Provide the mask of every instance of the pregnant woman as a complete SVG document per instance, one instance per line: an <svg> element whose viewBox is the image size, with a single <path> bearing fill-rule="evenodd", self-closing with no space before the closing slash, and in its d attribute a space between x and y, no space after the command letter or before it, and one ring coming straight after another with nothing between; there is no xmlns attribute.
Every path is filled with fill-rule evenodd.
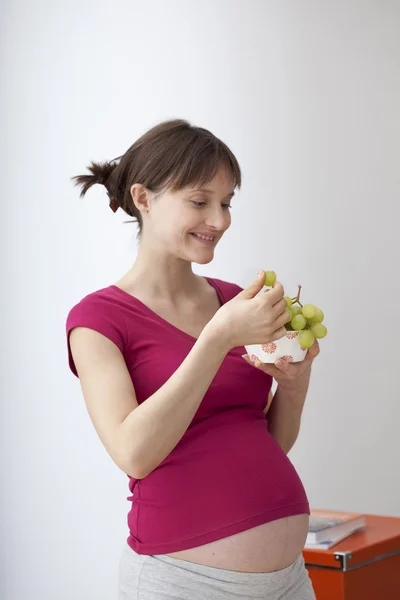
<svg viewBox="0 0 400 600"><path fill-rule="evenodd" d="M287 454L297 438L313 360L320 350L316 341L303 363L264 365L245 356L244 345L273 341L285 335L288 318L282 285L278 281L268 293L262 293L265 275L262 270L246 289L225 280L195 275L191 263L210 264L217 245L231 224L231 202L241 183L241 170L231 150L210 132L181 120L163 122L144 134L122 156L109 162L91 163L88 174L75 177L83 196L93 184L104 184L112 211L122 208L139 226L139 250L132 268L115 283L88 294L68 312L67 325L69 364L74 374L79 377L88 412L99 437L116 465L129 477L129 534L120 558L118 600L226 600L230 599L311 600L315 597L302 554L308 530L309 504L301 481ZM278 384L274 397L270 391L274 377Z"/></svg>

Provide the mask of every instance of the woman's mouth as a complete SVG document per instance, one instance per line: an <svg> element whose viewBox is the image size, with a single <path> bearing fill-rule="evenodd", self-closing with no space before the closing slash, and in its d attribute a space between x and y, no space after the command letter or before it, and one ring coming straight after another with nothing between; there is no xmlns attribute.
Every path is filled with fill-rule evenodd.
<svg viewBox="0 0 400 600"><path fill-rule="evenodd" d="M207 245L212 246L215 244L216 236L207 235L205 234L195 233L191 233L192 236L199 242Z"/></svg>

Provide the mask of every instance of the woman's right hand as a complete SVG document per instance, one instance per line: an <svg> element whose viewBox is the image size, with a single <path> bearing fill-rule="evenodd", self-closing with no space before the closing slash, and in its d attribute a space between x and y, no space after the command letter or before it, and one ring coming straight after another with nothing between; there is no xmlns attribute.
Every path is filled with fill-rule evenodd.
<svg viewBox="0 0 400 600"><path fill-rule="evenodd" d="M210 327L215 327L218 332L218 337L226 342L228 349L233 347L272 342L285 336L287 332L284 326L289 320L289 314L284 296L284 288L279 282L275 282L272 289L267 289L264 294L257 295L264 286L265 278L265 272L261 271L255 280L245 289L221 307L209 323Z"/></svg>

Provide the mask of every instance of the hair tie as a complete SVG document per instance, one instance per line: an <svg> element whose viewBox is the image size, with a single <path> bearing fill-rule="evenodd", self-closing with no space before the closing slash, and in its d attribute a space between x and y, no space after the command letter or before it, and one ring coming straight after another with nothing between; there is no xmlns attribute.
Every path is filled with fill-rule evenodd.
<svg viewBox="0 0 400 600"><path fill-rule="evenodd" d="M110 200L109 205L111 209L114 213L118 210L119 206L114 197L110 197Z"/></svg>

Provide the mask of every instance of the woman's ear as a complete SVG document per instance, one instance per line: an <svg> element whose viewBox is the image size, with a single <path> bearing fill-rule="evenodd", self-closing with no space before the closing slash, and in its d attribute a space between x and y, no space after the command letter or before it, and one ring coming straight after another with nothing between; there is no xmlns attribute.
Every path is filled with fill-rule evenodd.
<svg viewBox="0 0 400 600"><path fill-rule="evenodd" d="M144 185L140 184L133 184L130 189L130 193L132 198L132 200L138 211L142 213L148 213L150 209L151 193Z"/></svg>

